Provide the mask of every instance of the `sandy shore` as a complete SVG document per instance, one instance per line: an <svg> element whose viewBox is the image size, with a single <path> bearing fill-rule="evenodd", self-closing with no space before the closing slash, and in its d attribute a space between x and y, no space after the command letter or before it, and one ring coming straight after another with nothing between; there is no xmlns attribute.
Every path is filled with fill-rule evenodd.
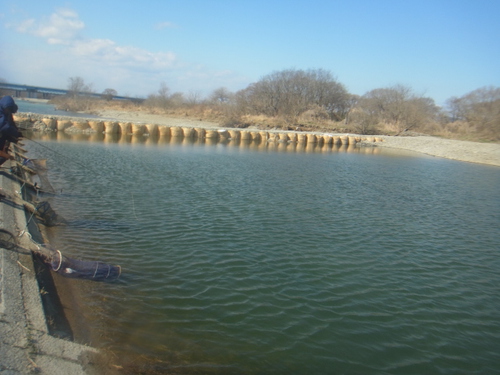
<svg viewBox="0 0 500 375"><path fill-rule="evenodd" d="M491 165L496 166L500 166L500 144L496 143L484 143L452 140L428 136L380 136L384 141L376 144L379 146L413 151L439 157L467 162Z"/></svg>
<svg viewBox="0 0 500 375"><path fill-rule="evenodd" d="M467 162L484 164L496 166L500 166L500 144L496 143L483 143L453 140L429 136L376 136L384 140L381 142L377 142L376 147L386 147L413 151L439 157ZM113 111L99 111L99 116L120 121L148 124L149 123L167 126L175 126L211 128L221 128L218 123L186 118L174 118L137 112Z"/></svg>

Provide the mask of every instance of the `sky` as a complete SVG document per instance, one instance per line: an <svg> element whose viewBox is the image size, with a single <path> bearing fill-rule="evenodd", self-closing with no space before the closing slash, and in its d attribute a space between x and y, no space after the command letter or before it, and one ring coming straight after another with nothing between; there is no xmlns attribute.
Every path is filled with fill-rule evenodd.
<svg viewBox="0 0 500 375"><path fill-rule="evenodd" d="M243 89L271 73L287 69L323 69L329 72L353 94L362 95L371 90L401 84L412 88L416 94L431 97L441 106L452 96L461 96L484 86L500 87L500 0L196 0L9 0L0 0L0 79L13 83L67 89L70 77L80 77L98 93L110 88L124 96L145 97L158 92L163 82L173 92L182 92L186 96L206 97L215 89L224 87L233 92Z"/></svg>

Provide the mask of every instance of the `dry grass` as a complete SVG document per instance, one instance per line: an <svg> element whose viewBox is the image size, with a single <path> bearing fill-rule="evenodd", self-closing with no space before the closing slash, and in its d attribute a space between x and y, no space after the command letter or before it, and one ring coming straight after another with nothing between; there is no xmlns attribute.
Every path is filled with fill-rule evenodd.
<svg viewBox="0 0 500 375"><path fill-rule="evenodd" d="M112 110L161 115L177 118L187 118L218 123L225 127L240 128L247 128L302 131L342 133L357 133L356 124L343 121L338 122L330 120L325 116L317 111L309 111L294 119L279 117L270 117L262 115L236 115L221 106L206 104L185 105L167 108L160 108L134 102L117 100L107 101L94 98L82 98L74 99L66 97L56 97L51 102L59 108L74 111L83 111L89 113L96 113L101 110ZM495 129L479 129L464 120L455 122L429 122L417 128L411 128L412 133L437 136L449 139L500 143L500 132ZM374 134L396 135L399 131L396 126L386 123L379 123L373 130Z"/></svg>

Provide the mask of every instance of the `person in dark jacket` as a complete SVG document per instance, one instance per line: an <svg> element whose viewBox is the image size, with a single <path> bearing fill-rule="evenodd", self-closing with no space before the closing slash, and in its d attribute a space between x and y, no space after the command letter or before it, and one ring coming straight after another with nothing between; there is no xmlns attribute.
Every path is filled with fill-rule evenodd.
<svg viewBox="0 0 500 375"><path fill-rule="evenodd" d="M18 108L11 96L5 96L0 99L0 166L7 159L13 159L8 153L8 148L9 142L17 143L18 139L22 137L21 133L18 129L15 123L13 118L13 114L17 112Z"/></svg>

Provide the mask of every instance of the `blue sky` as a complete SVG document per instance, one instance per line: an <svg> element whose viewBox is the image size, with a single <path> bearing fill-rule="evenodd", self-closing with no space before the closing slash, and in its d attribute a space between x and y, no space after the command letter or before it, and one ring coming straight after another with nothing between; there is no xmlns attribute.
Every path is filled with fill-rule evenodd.
<svg viewBox="0 0 500 375"><path fill-rule="evenodd" d="M416 93L431 97L440 105L453 96L460 96L483 86L500 86L500 0L351 0L347 1L297 0L183 0L128 0L43 0L0 0L0 78L15 83L67 88L69 77L82 77L97 93L112 87L121 95L145 97L158 91L164 81L171 91L205 96L220 86L236 92L272 72L285 69L324 69L331 72L351 93L361 95L373 89L399 84L410 86Z"/></svg>

